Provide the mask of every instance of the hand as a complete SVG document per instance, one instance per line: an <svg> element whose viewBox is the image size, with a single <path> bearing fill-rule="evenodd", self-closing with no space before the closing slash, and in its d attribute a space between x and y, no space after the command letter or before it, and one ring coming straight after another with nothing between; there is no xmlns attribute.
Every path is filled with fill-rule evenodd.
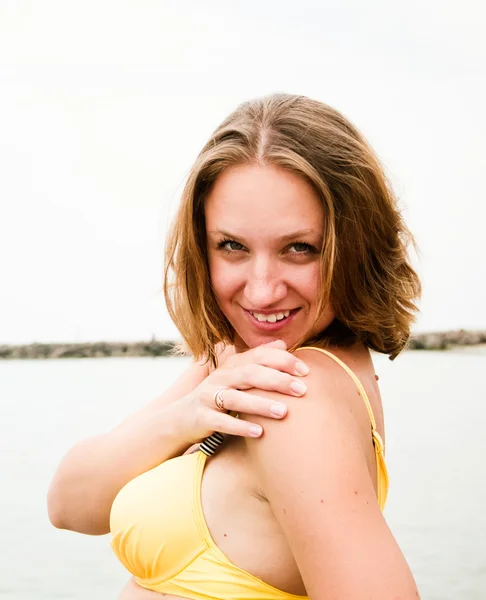
<svg viewBox="0 0 486 600"><path fill-rule="evenodd" d="M187 403L187 409L189 417L189 427L192 433L191 440L201 440L216 431L227 434L249 437L259 437L262 433L261 426L233 416L227 412L255 414L278 419L284 418L287 410L286 405L243 391L253 388L274 391L293 396L302 396L306 390L305 384L299 379L310 371L305 364L287 351L285 341L277 340L238 354L231 355L183 400ZM215 395L219 390L223 390L224 411L219 409L215 402Z"/></svg>

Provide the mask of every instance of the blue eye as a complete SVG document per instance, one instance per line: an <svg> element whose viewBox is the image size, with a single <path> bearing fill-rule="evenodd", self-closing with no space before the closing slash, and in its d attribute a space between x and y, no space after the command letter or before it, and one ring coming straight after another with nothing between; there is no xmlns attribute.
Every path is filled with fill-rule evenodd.
<svg viewBox="0 0 486 600"><path fill-rule="evenodd" d="M233 240L225 239L221 241L220 241L217 248L225 250L227 252L233 252L242 250L244 247L243 245Z"/></svg>
<svg viewBox="0 0 486 600"><path fill-rule="evenodd" d="M311 252L315 250L310 244L297 242L293 244L289 247L290 253L301 254L305 254ZM291 248L295 248L295 250L290 250Z"/></svg>

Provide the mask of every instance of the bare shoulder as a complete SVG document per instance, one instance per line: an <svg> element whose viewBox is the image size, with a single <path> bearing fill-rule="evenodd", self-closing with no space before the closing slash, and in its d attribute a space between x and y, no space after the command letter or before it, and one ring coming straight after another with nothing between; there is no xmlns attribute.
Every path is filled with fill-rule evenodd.
<svg viewBox="0 0 486 600"><path fill-rule="evenodd" d="M418 595L410 570L385 521L379 506L367 463L363 440L365 418L369 418L352 377L333 359L313 350L300 350L297 355L310 367L310 373L303 379L308 387L304 397L295 398L276 393L258 392L286 403L289 411L282 421L257 417L265 432L260 438L245 440L250 463L263 493L268 500L293 552L309 596L316 600L332 597L347 598L372 597L376 600L388 600L391 588L403 600L416 599ZM369 422L367 428L367 443L371 445ZM353 355L346 357L349 364Z"/></svg>
<svg viewBox="0 0 486 600"><path fill-rule="evenodd" d="M312 370L313 378L309 379L311 386L316 386L324 392L328 402L333 400L338 402L343 410L348 410L353 416L359 429L364 451L370 456L371 445L370 422L372 418L381 437L385 442L385 431L382 401L374 365L369 351L364 345L341 349L334 349L330 352L316 349L299 349L296 353Z"/></svg>
<svg viewBox="0 0 486 600"><path fill-rule="evenodd" d="M307 385L307 391L303 397L293 397L278 393L258 390L258 394L273 398L286 404L288 408L287 416L281 422L252 414L252 420L261 424L265 434L259 439L246 441L248 449L257 461L262 460L304 460L306 456L310 468L319 469L319 463L315 455L328 455L330 450L343 444L354 445L362 453L360 428L364 422L368 425L369 419L360 397L355 383L348 373L333 359L320 352L308 349L301 349L296 354L310 369L309 374L301 380ZM369 426L365 429L369 434Z"/></svg>
<svg viewBox="0 0 486 600"><path fill-rule="evenodd" d="M332 436L346 433L357 440L364 440L365 444L371 444L369 414L361 396L360 391L352 374L365 370L363 366L368 359L370 367L366 366L371 373L373 369L371 360L366 352L350 350L331 352L340 362L323 352L304 348L296 351L295 355L309 367L310 373L300 380L307 386L307 392L302 398L296 398L274 392L253 391L260 395L264 394L286 404L288 408L287 417L282 421L276 421L259 417L267 438L276 441L283 436L289 440L296 436L300 438L305 430L308 439L321 438L324 425L329 430L328 435Z"/></svg>
<svg viewBox="0 0 486 600"><path fill-rule="evenodd" d="M363 361L362 355L356 350L332 351L321 351L317 349L303 348L297 350L295 354L306 363L310 370L309 375L304 379L308 389L308 397L316 400L321 399L321 405L340 403L341 408L345 406L358 395L359 390L353 377Z"/></svg>
<svg viewBox="0 0 486 600"><path fill-rule="evenodd" d="M363 369L366 356L357 351L348 350L339 352L340 363L327 354L313 349L301 349L295 353L310 369L309 374L301 379L306 385L307 391L303 397L293 397L274 392L264 392L258 389L258 394L273 398L286 404L288 409L286 417L281 421L253 415L252 420L262 425L264 432L262 438L245 440L249 454L257 473L264 479L271 464L275 465L284 461L288 469L287 476L291 478L291 465L298 475L326 482L326 493L334 493L334 500L341 502L344 497L354 500L356 491L373 504L377 504L375 486L376 468L369 413L356 382L350 374ZM354 479L343 479L343 473L349 473L352 468L354 473ZM315 486L307 492L319 494L319 486ZM261 481L262 490L265 482Z"/></svg>

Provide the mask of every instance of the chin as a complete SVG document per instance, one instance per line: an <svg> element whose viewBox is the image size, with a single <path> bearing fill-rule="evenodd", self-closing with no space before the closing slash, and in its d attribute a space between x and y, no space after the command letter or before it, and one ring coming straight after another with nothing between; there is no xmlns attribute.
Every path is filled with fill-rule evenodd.
<svg viewBox="0 0 486 600"><path fill-rule="evenodd" d="M302 334L294 331L266 333L251 332L245 331L246 328L242 327L239 331L235 328L234 346L241 351L248 350L273 341L280 340L284 340L288 348L297 347L305 345L306 341L314 337L325 330L333 321L334 315L329 315L328 318L324 319L315 327L308 330L303 338Z"/></svg>
<svg viewBox="0 0 486 600"><path fill-rule="evenodd" d="M258 335L252 334L244 336L237 332L235 337L234 346L241 351L243 351L257 347L264 344L267 344L273 341L282 340L286 342L288 349L299 340L295 335L281 333L281 335L276 334L274 335Z"/></svg>

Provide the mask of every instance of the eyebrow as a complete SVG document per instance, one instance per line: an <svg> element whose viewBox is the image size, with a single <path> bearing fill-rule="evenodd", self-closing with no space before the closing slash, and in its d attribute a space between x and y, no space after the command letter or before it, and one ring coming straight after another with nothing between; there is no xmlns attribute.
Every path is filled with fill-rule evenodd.
<svg viewBox="0 0 486 600"><path fill-rule="evenodd" d="M288 241L288 240L301 238L308 235L314 235L320 239L323 237L321 233L315 230L311 229L303 229L284 235L279 238L278 237L279 241ZM209 230L207 234L216 235L223 235L223 237L244 239L243 236L233 234L224 230Z"/></svg>

